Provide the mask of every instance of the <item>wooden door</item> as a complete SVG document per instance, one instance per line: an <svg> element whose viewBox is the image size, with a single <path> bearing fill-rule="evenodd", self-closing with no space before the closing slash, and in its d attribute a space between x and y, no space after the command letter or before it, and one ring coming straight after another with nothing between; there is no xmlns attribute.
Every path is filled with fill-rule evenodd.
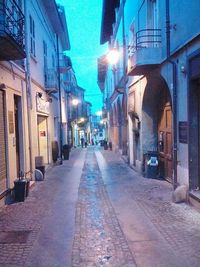
<svg viewBox="0 0 200 267"><path fill-rule="evenodd" d="M18 97L16 96L14 96L14 111L15 127L15 131L16 147L16 167L17 177L21 176L20 175L20 150L19 133L19 114L18 101Z"/></svg>
<svg viewBox="0 0 200 267"><path fill-rule="evenodd" d="M7 176L6 169L6 143L5 130L5 126L4 119L5 121L4 105L4 95L3 91L0 90L0 160L0 192L6 190L6 174Z"/></svg>
<svg viewBox="0 0 200 267"><path fill-rule="evenodd" d="M163 109L161 113L161 115L160 122L158 128L158 147L159 151L160 171L160 176L170 181L171 183L172 179L172 115L171 106L168 104L166 104Z"/></svg>
<svg viewBox="0 0 200 267"><path fill-rule="evenodd" d="M43 156L44 162L46 164L50 163L49 162L48 157L48 140L47 123L47 117L43 116L38 116L38 131L39 153L40 156Z"/></svg>

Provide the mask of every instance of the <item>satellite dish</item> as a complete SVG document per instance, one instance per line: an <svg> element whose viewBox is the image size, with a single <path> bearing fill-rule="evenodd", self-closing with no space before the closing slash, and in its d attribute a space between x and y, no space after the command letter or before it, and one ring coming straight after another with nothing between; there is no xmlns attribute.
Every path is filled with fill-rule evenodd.
<svg viewBox="0 0 200 267"><path fill-rule="evenodd" d="M44 180L44 176L42 172L40 170L36 169L35 170L35 181L43 181Z"/></svg>

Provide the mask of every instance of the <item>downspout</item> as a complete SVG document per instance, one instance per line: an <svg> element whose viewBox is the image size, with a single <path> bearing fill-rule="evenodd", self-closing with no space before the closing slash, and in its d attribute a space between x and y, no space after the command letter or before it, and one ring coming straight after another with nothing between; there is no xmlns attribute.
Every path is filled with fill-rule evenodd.
<svg viewBox="0 0 200 267"><path fill-rule="evenodd" d="M57 69L58 81L59 97L59 103L60 119L60 141L59 139L60 143L60 164L62 164L62 98L61 91L60 74L60 70L59 53L59 43L58 34L56 34L57 51Z"/></svg>
<svg viewBox="0 0 200 267"><path fill-rule="evenodd" d="M143 1L140 6L138 10L138 32L140 29L140 20L139 15L140 17L140 12L145 2L145 0L143 0Z"/></svg>
<svg viewBox="0 0 200 267"><path fill-rule="evenodd" d="M27 34L25 34L25 46L26 56L25 63L26 69L25 73L26 83L26 94L27 108L27 112L28 130L29 150L29 157L30 171L29 169L31 180L32 178L33 169L32 160L32 130L31 119L32 101L32 93L31 84L30 65L30 61L29 52L30 54L29 47L29 41L28 39L29 35ZM25 23L25 32L27 33L29 32L28 21L29 15L28 17L28 12L27 1L24 1Z"/></svg>
<svg viewBox="0 0 200 267"><path fill-rule="evenodd" d="M175 61L171 60L170 49L171 42L170 29L170 15L169 4L169 0L166 0L166 44L167 62L168 62L172 65L173 75L173 169L174 173L173 186L175 190L177 186L177 67Z"/></svg>

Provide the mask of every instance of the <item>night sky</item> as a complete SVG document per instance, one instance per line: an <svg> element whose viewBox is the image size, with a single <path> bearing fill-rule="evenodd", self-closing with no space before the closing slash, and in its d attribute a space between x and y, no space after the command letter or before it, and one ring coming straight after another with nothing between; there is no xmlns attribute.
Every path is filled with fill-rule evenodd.
<svg viewBox="0 0 200 267"><path fill-rule="evenodd" d="M71 46L71 50L67 51L67 55L71 57L72 62L75 72L78 84L78 85L86 90L85 95L85 100L92 102L92 112L94 113L102 108L102 96L99 88L97 84L97 57L98 57L105 53L107 49L107 45L103 46L100 46L101 12L102 14L102 0L57 0L57 2L65 7L65 11L68 27L69 35Z"/></svg>

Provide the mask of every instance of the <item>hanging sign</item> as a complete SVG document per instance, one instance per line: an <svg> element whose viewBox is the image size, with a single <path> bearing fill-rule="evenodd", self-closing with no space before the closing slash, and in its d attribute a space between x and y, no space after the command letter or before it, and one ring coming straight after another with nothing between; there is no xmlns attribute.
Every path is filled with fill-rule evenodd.
<svg viewBox="0 0 200 267"><path fill-rule="evenodd" d="M49 114L49 102L43 99L37 95L36 98L36 108L38 112L42 113Z"/></svg>

